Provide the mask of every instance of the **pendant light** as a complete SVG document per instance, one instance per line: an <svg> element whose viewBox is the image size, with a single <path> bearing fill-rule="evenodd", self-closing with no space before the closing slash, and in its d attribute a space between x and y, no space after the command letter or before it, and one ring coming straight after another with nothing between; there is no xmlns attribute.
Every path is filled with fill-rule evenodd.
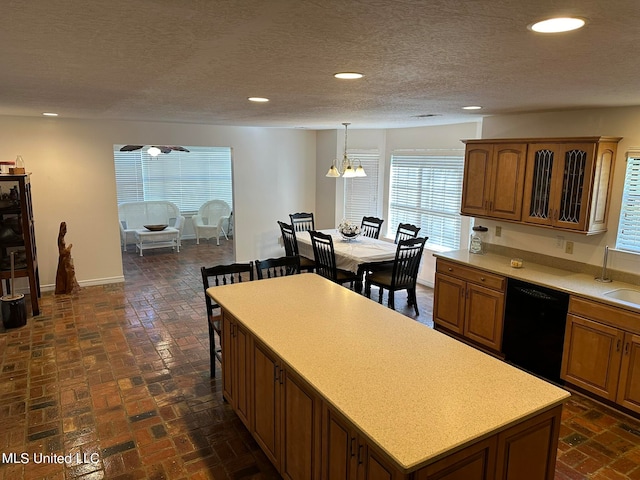
<svg viewBox="0 0 640 480"><path fill-rule="evenodd" d="M361 164L356 168L353 167L347 153L347 139L348 137L347 130L349 123L342 123L345 128L345 139L343 156L341 166L342 174L337 165L340 159L334 159L331 166L326 175L328 177L337 178L341 176L345 178L364 177L366 176L365 171Z"/></svg>

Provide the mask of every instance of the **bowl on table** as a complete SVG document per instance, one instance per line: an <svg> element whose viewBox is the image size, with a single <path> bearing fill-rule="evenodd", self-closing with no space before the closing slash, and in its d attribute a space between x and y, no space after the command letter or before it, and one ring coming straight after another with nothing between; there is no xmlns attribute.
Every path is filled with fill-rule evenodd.
<svg viewBox="0 0 640 480"><path fill-rule="evenodd" d="M168 225L164 224L159 224L155 225L144 225L145 228L150 231L162 231L168 227Z"/></svg>

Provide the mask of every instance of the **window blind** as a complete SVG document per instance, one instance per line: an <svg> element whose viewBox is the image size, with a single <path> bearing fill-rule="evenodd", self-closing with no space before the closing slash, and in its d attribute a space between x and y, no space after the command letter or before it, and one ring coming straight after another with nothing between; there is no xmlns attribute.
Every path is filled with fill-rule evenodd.
<svg viewBox="0 0 640 480"><path fill-rule="evenodd" d="M232 205L232 188L231 149L227 147L187 147L190 152L173 151L168 154L161 154L156 157L149 156L144 149L131 152L119 152L119 146L114 146L114 162L116 174L117 194L118 203L135 201L166 200L175 203L182 213L196 212L204 202L214 199L221 199Z"/></svg>
<svg viewBox="0 0 640 480"><path fill-rule="evenodd" d="M460 247L461 225L460 207L464 164L464 156L400 155L393 155L391 161L391 169L390 186L388 236L394 236L399 223L409 223L421 227L419 236L429 236L428 243L456 249Z"/></svg>
<svg viewBox="0 0 640 480"><path fill-rule="evenodd" d="M366 152L366 153L361 152L349 153L354 168L362 164L367 176L363 177L350 178L344 179L344 218L359 224L364 216L379 216L379 164L380 158L379 153Z"/></svg>
<svg viewBox="0 0 640 480"><path fill-rule="evenodd" d="M619 224L617 238L616 248L633 252L640 253L640 152L628 157L627 162Z"/></svg>

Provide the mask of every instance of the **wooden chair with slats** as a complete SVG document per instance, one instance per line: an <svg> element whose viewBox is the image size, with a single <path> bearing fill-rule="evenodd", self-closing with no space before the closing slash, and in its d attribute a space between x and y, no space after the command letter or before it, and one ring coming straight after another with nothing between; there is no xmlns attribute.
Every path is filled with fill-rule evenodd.
<svg viewBox="0 0 640 480"><path fill-rule="evenodd" d="M286 256L298 256L300 259L300 271L309 272L313 273L315 269L315 260L299 255L298 245L295 233L295 231L292 226L284 222L278 221L280 227Z"/></svg>
<svg viewBox="0 0 640 480"><path fill-rule="evenodd" d="M420 227L411 224L405 223L400 223L397 229L395 238L394 243L398 244L402 240L413 238L417 238Z"/></svg>
<svg viewBox="0 0 640 480"><path fill-rule="evenodd" d="M290 214L291 225L296 232L302 231L306 231L315 230L314 215L313 213L308 213L303 212L299 213Z"/></svg>
<svg viewBox="0 0 640 480"><path fill-rule="evenodd" d="M316 266L316 273L337 283L343 285L347 283L351 286L361 278L356 273L337 268L336 261L335 252L331 235L316 231L310 231L311 240L314 253L314 258Z"/></svg>
<svg viewBox="0 0 640 480"><path fill-rule="evenodd" d="M423 251L427 238L425 237L419 238L399 240L394 261L391 269L388 268L388 264L383 265L383 268L377 270L373 267L367 274L365 280L365 296L370 297L372 284L379 288L379 297L378 302L382 303L384 289L388 290L388 306L395 310L395 292L401 290L407 290L408 304L414 307L416 315L419 315L416 294L416 286L418 273Z"/></svg>
<svg viewBox="0 0 640 480"><path fill-rule="evenodd" d="M273 278L300 273L300 256L282 256L284 257L271 258L263 260L256 260L255 264L258 281L267 278Z"/></svg>
<svg viewBox="0 0 640 480"><path fill-rule="evenodd" d="M235 263L210 267L201 267L201 272L205 294L206 307L209 332L210 354L210 372L211 378L215 378L215 358L222 363L222 316L219 310L220 306L213 301L206 292L210 287L240 283L254 280L254 266L252 261L248 263Z"/></svg>
<svg viewBox="0 0 640 480"><path fill-rule="evenodd" d="M378 239L380 234L381 228L384 220L376 217L368 216L364 216L361 223L361 235L368 237Z"/></svg>

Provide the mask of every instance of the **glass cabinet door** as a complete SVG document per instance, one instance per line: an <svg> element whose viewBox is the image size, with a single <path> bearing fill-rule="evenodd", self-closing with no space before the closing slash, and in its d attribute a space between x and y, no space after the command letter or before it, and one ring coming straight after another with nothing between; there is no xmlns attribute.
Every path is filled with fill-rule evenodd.
<svg viewBox="0 0 640 480"><path fill-rule="evenodd" d="M562 146L562 163L557 166L559 167L557 174L559 178L558 187L552 200L554 209L558 209L554 213L553 225L558 227L581 230L585 228L589 187L593 171L592 165L595 154L595 144L567 144Z"/></svg>
<svg viewBox="0 0 640 480"><path fill-rule="evenodd" d="M579 229L584 228L586 219L586 195L589 190L584 188L591 180L592 163L594 156L594 144L531 144L529 150L525 188L523 221L527 222L571 229Z"/></svg>
<svg viewBox="0 0 640 480"><path fill-rule="evenodd" d="M528 210L528 221L538 220L541 223L549 223L551 219L550 200L553 168L555 152L552 149L543 148L533 151L532 168L532 190L529 196L530 200Z"/></svg>

